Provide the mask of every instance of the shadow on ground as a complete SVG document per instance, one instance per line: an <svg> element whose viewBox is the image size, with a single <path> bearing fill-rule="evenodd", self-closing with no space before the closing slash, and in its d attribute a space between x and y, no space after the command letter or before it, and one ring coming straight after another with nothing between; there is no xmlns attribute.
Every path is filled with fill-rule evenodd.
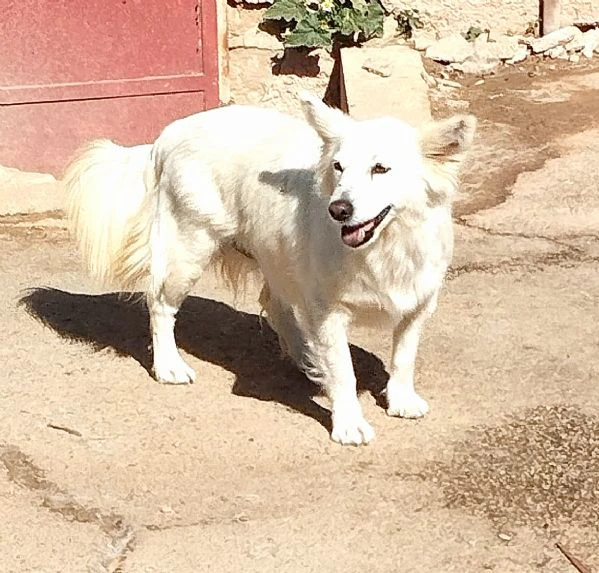
<svg viewBox="0 0 599 573"><path fill-rule="evenodd" d="M290 362L281 357L276 335L258 315L238 311L224 303L204 298L191 296L187 298L179 313L176 331L178 346L199 359L222 367L236 375L233 394L262 400L277 402L314 419L330 430L330 413L311 399L320 389L306 379ZM112 348L119 354L134 357L146 370L151 371L151 354L149 348L148 317L145 304L135 301L141 297L125 297L119 293L96 295L77 294L50 288L34 288L21 298L20 303L28 313L64 338L90 344L97 350ZM360 391L369 391L379 401L388 376L381 361L373 354L352 345L352 354Z"/></svg>

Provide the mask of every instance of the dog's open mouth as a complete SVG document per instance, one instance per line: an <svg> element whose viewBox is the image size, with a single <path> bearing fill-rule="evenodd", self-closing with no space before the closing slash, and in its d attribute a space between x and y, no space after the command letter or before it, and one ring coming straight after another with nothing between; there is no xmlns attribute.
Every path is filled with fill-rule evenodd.
<svg viewBox="0 0 599 573"><path fill-rule="evenodd" d="M341 237L343 242L354 249L365 244L373 237L376 229L391 210L391 206L387 206L374 218L365 222L352 226L344 225L341 230Z"/></svg>

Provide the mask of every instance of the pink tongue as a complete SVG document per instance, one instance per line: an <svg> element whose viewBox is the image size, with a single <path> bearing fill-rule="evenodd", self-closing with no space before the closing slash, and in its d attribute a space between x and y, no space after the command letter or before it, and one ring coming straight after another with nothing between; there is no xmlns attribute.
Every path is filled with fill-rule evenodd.
<svg viewBox="0 0 599 573"><path fill-rule="evenodd" d="M345 244L352 247L356 247L360 245L364 240L366 233L374 227L374 222L369 222L361 226L351 230L345 230L345 227L342 231L342 239Z"/></svg>

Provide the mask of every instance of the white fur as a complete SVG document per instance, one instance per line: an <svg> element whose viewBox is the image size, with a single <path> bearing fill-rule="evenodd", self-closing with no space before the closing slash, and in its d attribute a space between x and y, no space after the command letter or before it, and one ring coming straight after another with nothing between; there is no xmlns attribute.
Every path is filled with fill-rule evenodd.
<svg viewBox="0 0 599 573"><path fill-rule="evenodd" d="M421 417L429 408L414 390L414 364L422 323L433 310L452 252L451 198L456 186L457 170L475 132L473 117L457 117L419 131L391 118L357 122L309 95L302 96L307 122L270 110L234 105L184 118L169 125L153 145L127 149L104 142L91 147L71 165L64 179L71 192L71 216L77 237L91 272L126 289L145 281L153 338L155 376L162 382L188 383L196 376L179 354L173 332L176 313L193 285L207 267L218 264L235 286L245 271L259 270L265 283L259 300L285 351L311 379L321 383L332 402L333 440L347 445L371 442L375 434L361 412L347 338L348 327L354 322L388 324L394 331L394 349L387 393L389 415ZM389 206L389 212L366 244L352 248L341 240L341 225L329 216L329 203L341 199L352 203L354 213L345 225L366 224Z"/></svg>
<svg viewBox="0 0 599 573"><path fill-rule="evenodd" d="M142 207L152 193L146 191L147 187L144 183L144 173L149 163L151 144L125 148L106 140L100 140L91 143L79 153L67 170L62 182L69 197L68 213L72 231L79 245L90 273L104 284L118 283L127 287L135 284L136 279L144 275L144 270L138 271L138 277L131 277L132 270L145 265L139 258L149 258L149 251L144 248L145 238L132 248L126 248L137 236L134 227L141 218L147 220L150 213Z"/></svg>

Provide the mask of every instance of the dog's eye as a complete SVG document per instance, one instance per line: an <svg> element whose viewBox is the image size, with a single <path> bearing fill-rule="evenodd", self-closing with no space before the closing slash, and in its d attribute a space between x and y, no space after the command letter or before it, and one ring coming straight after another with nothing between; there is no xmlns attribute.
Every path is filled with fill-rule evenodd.
<svg viewBox="0 0 599 573"><path fill-rule="evenodd" d="M371 172L373 175L376 174L382 174L386 173L391 169L388 167L386 167L379 163L377 163L372 167Z"/></svg>
<svg viewBox="0 0 599 573"><path fill-rule="evenodd" d="M343 172L343 169L341 165L338 161L335 161L333 164L333 168L338 172L340 173Z"/></svg>

